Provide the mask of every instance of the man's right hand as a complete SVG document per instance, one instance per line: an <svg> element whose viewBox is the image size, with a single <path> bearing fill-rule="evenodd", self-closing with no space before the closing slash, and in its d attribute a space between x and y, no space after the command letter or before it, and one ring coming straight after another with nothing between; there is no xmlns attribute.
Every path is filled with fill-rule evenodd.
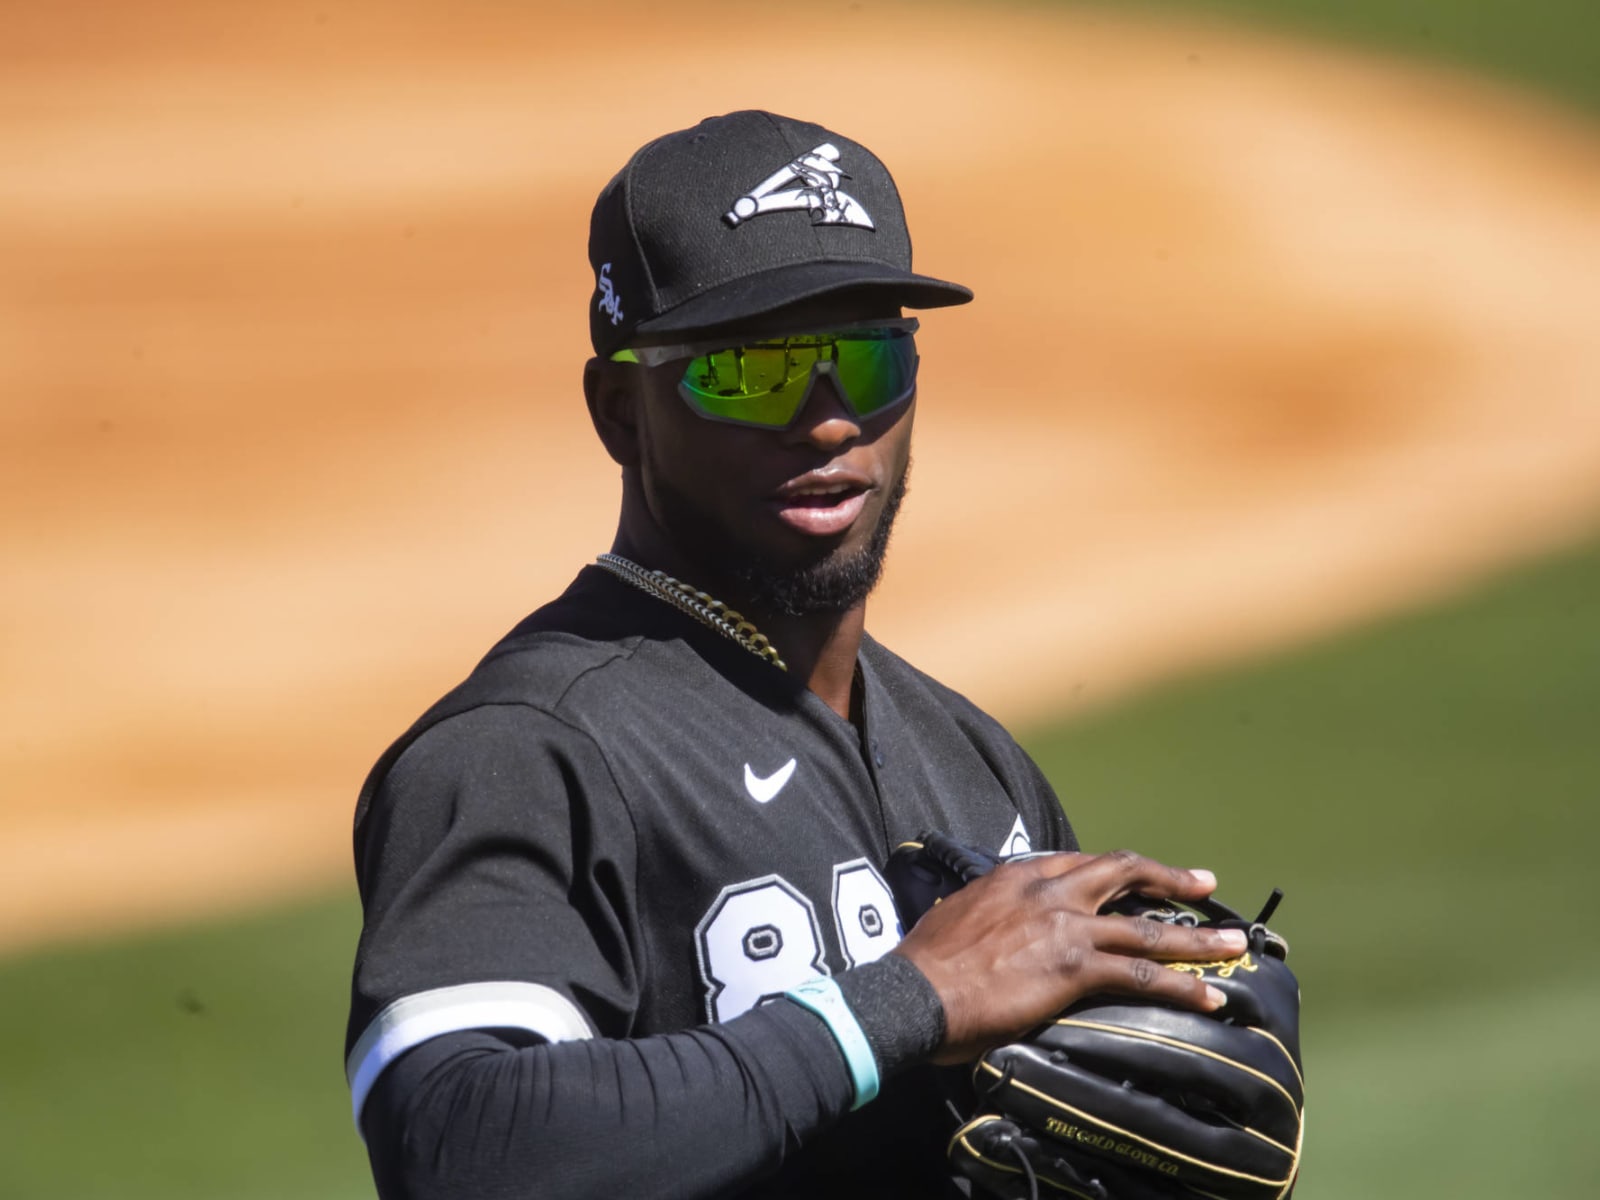
<svg viewBox="0 0 1600 1200"><path fill-rule="evenodd" d="M1196 975L1162 968L1162 961L1211 961L1237 956L1247 948L1241 930L1203 930L1119 916L1098 916L1101 906L1135 891L1158 899L1195 900L1210 895L1217 883L1211 872L1174 869L1123 849L1104 854L1054 853L1005 863L929 909L893 951L911 961L929 981L945 1006L946 1037L933 1059L942 1064L968 1063L993 1046L1013 1040L1089 994L1122 993L1213 1012L1224 998Z"/></svg>

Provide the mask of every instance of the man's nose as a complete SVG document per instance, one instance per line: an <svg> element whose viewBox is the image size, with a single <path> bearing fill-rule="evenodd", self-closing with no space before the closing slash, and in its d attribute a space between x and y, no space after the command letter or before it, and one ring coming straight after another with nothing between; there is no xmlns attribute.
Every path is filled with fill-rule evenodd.
<svg viewBox="0 0 1600 1200"><path fill-rule="evenodd" d="M837 451L859 438L862 432L860 421L840 391L837 380L831 372L814 371L810 385L810 392L805 403L786 433L786 439L792 443L807 443L821 450Z"/></svg>

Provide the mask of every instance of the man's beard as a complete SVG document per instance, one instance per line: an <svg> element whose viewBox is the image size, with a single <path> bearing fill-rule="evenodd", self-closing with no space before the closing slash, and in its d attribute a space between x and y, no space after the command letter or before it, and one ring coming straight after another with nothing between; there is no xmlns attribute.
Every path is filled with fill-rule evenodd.
<svg viewBox="0 0 1600 1200"><path fill-rule="evenodd" d="M752 549L730 544L682 492L658 483L657 497L661 518L686 555L738 589L740 601L759 613L792 617L843 613L863 603L881 578L894 522L909 488L909 463L889 492L876 525L866 545L847 555L829 553L814 561L796 566L775 563Z"/></svg>

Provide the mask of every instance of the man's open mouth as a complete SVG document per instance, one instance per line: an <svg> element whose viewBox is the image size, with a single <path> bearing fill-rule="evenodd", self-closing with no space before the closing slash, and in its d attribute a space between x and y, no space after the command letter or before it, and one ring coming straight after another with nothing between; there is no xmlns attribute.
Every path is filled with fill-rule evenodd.
<svg viewBox="0 0 1600 1200"><path fill-rule="evenodd" d="M848 479L804 479L793 481L781 489L773 502L780 520L799 532L813 536L834 536L847 530L860 515L870 488L863 480L852 477Z"/></svg>

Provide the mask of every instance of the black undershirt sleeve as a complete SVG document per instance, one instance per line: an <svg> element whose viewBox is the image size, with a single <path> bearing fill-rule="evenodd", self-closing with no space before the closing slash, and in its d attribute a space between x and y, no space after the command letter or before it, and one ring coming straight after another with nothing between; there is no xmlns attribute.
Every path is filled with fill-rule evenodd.
<svg viewBox="0 0 1600 1200"><path fill-rule="evenodd" d="M779 1000L723 1024L630 1040L601 1039L530 1045L501 1030L442 1035L411 1050L385 1069L367 1100L362 1125L381 1200L525 1200L532 1197L709 1197L736 1194L774 1172L813 1135L843 1117L854 1097L848 1070L827 1025L805 1008ZM924 1056L942 1038L942 1009L926 980L908 961L892 956L838 976L887 1077Z"/></svg>

